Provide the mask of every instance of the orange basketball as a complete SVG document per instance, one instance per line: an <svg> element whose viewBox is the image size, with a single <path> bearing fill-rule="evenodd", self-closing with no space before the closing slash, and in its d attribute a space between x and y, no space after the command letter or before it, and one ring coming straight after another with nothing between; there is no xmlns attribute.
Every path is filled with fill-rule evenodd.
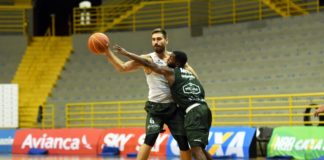
<svg viewBox="0 0 324 160"><path fill-rule="evenodd" d="M88 47L91 52L97 55L103 53L108 48L109 44L109 40L108 36L104 35L106 34L100 33L95 33L91 35L88 39Z"/></svg>

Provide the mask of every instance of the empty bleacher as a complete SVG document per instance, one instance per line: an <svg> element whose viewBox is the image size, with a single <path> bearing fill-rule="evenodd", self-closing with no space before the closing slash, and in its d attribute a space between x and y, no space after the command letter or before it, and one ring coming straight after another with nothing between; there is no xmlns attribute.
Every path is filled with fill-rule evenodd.
<svg viewBox="0 0 324 160"><path fill-rule="evenodd" d="M10 83L17 69L21 59L27 46L27 42L26 38L20 35L2 35L0 38L1 43L0 44L1 51L0 52L1 57L0 60L0 83Z"/></svg>
<svg viewBox="0 0 324 160"><path fill-rule="evenodd" d="M259 22L249 22L232 25L222 25L209 27L204 29L204 36L195 38L188 37L188 28L182 28L169 30L169 50L185 50L189 56L189 63L197 72L205 88L207 97L220 96L228 96L261 95L288 93L297 93L320 92L324 90L324 75L321 70L323 65L324 46L322 48L324 31L322 30L324 23L322 19L324 15L322 13L296 17L270 19ZM146 99L147 89L143 71L131 73L119 73L106 61L104 56L95 56L88 51L86 43L89 34L76 34L74 38L74 52L66 66L48 102L56 104L59 111L63 112L66 102L83 102L133 100ZM151 50L150 41L150 31L139 31L135 32L106 33L111 37L111 44L117 43L129 50L139 54L147 53ZM277 110L270 113L276 113L289 114ZM265 113L259 110L254 113ZM309 104L306 100L303 105Z"/></svg>
<svg viewBox="0 0 324 160"><path fill-rule="evenodd" d="M323 14L316 14L307 16L293 17L285 19L280 18L267 20L260 22L250 22L233 25L216 26L205 29L205 36L193 40L197 47L192 47L187 50L190 55L191 63L200 75L201 79L207 88L207 96L214 96L252 95L265 94L294 93L319 92L323 90L323 84L320 79L324 79L320 69L323 65L322 57L324 53L324 47L322 47L324 31L323 30Z"/></svg>

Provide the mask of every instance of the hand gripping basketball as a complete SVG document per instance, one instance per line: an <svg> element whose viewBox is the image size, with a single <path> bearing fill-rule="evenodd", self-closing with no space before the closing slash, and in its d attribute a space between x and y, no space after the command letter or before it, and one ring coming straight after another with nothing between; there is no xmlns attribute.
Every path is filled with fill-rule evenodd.
<svg viewBox="0 0 324 160"><path fill-rule="evenodd" d="M91 35L88 39L88 47L91 52L97 55L104 53L108 48L109 46L109 40L108 36L102 33L95 33Z"/></svg>

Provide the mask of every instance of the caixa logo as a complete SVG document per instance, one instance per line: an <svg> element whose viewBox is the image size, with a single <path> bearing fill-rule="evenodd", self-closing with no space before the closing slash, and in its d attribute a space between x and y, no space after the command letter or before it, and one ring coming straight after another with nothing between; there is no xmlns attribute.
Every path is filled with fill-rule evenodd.
<svg viewBox="0 0 324 160"><path fill-rule="evenodd" d="M91 149L92 149L91 145L87 142L87 138L86 135L84 135L80 138L70 138L56 137L46 136L48 135L44 133L41 137L33 137L33 135L32 134L28 134L26 138L24 140L21 146L21 149L25 149L26 147L31 148L35 148L52 149L71 150L79 150L81 145L85 148L90 150Z"/></svg>
<svg viewBox="0 0 324 160"><path fill-rule="evenodd" d="M215 134L210 136L212 137L209 137L209 141L213 143L207 150L211 155L222 156L228 156L235 155L235 157L244 157L247 155L245 154L244 153L244 143L246 135L246 132L244 131L240 131L238 132L216 132L212 133Z"/></svg>
<svg viewBox="0 0 324 160"><path fill-rule="evenodd" d="M208 140L208 145L205 149L214 157L220 157L225 158L223 157L242 158L246 158L248 159L250 155L249 156L250 147L253 137L255 137L255 128L245 127L212 127L210 130ZM175 138L170 138L168 142L167 155L168 156L178 156L180 152L177 143L174 139Z"/></svg>
<svg viewBox="0 0 324 160"><path fill-rule="evenodd" d="M209 135L209 140L211 147L207 147L207 151L212 155L223 156L236 154L238 158L239 157L244 157L243 146L245 136L245 132L236 132L238 133L230 132L225 133L219 132L210 132ZM169 153L166 154L169 156L179 156L180 151L176 142L173 137L170 142L170 146Z"/></svg>

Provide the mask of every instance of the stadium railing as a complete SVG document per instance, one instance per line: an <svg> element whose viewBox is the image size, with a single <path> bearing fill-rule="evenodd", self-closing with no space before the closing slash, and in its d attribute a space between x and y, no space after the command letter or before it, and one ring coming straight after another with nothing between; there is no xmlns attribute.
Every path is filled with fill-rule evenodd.
<svg viewBox="0 0 324 160"><path fill-rule="evenodd" d="M208 24L213 25L227 23L232 23L234 24L240 22L256 20L260 20L268 18L277 17L287 17L292 16L303 15L315 12L319 12L324 9L320 4L319 0L301 1L303 0L284 0L270 3L267 3L267 0L240 0L220 1L211 0L209 3L209 13Z"/></svg>
<svg viewBox="0 0 324 160"><path fill-rule="evenodd" d="M251 126L255 127L262 126L282 126L286 125L290 126L297 125L322 125L324 123L315 118L312 118L314 109L319 105L324 103L324 93L307 93L303 94L289 94L267 95L242 96L224 97L210 97L206 99L212 111L213 117L213 126ZM141 101L96 102L82 103L70 103L66 105L66 111L65 124L67 128L82 127L134 127L134 126L143 127L145 123L145 113L144 109L145 100Z"/></svg>
<svg viewBox="0 0 324 160"><path fill-rule="evenodd" d="M74 33L91 32L97 31L116 30L129 30L134 31L138 30L149 29L159 27L167 27L174 26L172 27L183 26L190 26L190 0L174 0L172 1L147 1L135 4L127 4L113 5L94 7L88 9L74 8L73 19ZM81 17L83 12L90 13L90 24L81 24Z"/></svg>
<svg viewBox="0 0 324 160"><path fill-rule="evenodd" d="M28 35L28 28L29 20L28 13L32 7L31 5L0 5L0 33L17 33L19 34Z"/></svg>
<svg viewBox="0 0 324 160"><path fill-rule="evenodd" d="M159 27L165 28L191 26L193 19L193 14L196 14L195 17L204 16L207 17L206 22L199 22L203 24L214 25L229 23L236 23L248 21L259 20L275 17L285 17L303 15L323 10L323 6L320 6L320 0L311 0L307 1L297 0L283 0L279 1L257 0L206 0L203 2L207 2L205 7L194 5L197 1L187 0L173 0L171 1L141 1L140 3L130 4L125 4L101 6L84 9L85 8L74 8L73 15L73 29L74 33L93 32L98 31L103 32L107 31L120 30L134 31ZM82 24L81 21L83 13L89 13L90 23L86 24ZM201 17L200 17L198 21L206 21Z"/></svg>
<svg viewBox="0 0 324 160"><path fill-rule="evenodd" d="M41 128L55 128L55 106L52 104L47 104L49 105L45 105L42 112L41 124Z"/></svg>

